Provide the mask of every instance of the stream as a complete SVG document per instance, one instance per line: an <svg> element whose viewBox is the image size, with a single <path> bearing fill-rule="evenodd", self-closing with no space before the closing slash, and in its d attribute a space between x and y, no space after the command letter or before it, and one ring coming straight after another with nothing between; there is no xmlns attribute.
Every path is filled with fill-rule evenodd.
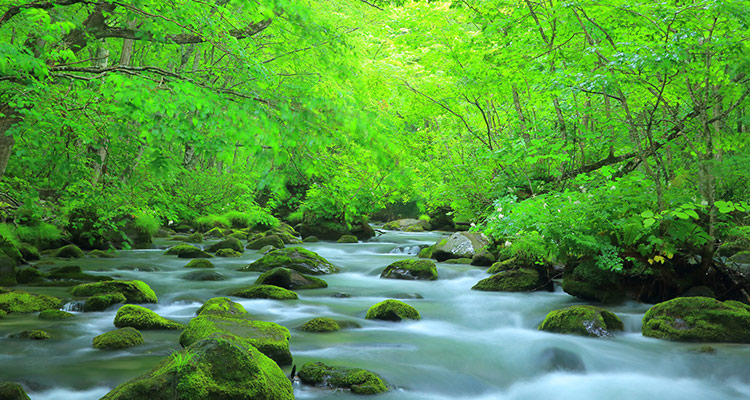
<svg viewBox="0 0 750 400"><path fill-rule="evenodd" d="M340 268L342 273L320 276L328 282L329 288L298 291L299 300L285 301L236 299L254 318L279 323L292 331L291 350L298 368L308 361L368 369L380 375L393 389L377 399L610 399L709 400L750 398L750 345L712 344L714 353L699 352L703 344L671 342L643 337L640 332L642 316L650 306L633 302L607 307L623 319L626 331L608 340L542 332L535 329L549 311L583 302L561 291L525 293L482 292L469 290L479 280L487 277L486 268L438 263L439 281L415 281L380 279L379 274L389 263L415 255L420 246L433 244L444 235L438 232L414 233L387 231L383 235L358 244L306 243L301 246L316 252ZM66 321L42 321L34 314L10 315L0 322L0 381L23 382L32 400L96 400L117 385L142 374L179 347L179 331L142 331L146 343L126 350L102 351L91 348L92 338L112 329L116 308L102 312L80 313ZM241 258L212 258L217 270L229 280L196 282L181 279L187 260L165 255L162 249L180 242L156 240L157 249L121 251L115 259L88 258L56 262L55 265L79 265L87 272L128 280L139 279L153 287L160 303L145 305L165 317L186 324L205 300L254 283L259 273L236 271L261 256L255 251L247 249ZM397 323L363 319L369 306L388 298L396 298L413 305L421 314L423 320ZM311 318L324 316L357 322L361 327L326 334L301 332L298 327ZM296 399L363 399L344 391L330 391L304 386L295 388ZM7 338L9 334L28 329L45 329L52 335L52 340L38 341ZM67 288L18 287L23 290L66 297ZM143 271L154 266L158 271Z"/></svg>

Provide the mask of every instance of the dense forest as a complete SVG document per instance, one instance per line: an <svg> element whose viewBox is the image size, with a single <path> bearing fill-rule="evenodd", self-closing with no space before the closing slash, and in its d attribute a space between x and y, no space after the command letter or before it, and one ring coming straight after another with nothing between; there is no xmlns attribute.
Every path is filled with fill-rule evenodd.
<svg viewBox="0 0 750 400"><path fill-rule="evenodd" d="M204 0L1 0L0 16L0 246L12 266L0 265L0 285L30 282L20 267L39 255L72 243L84 250L106 251L153 248L156 238L219 231L221 237L240 232L241 239L257 239L267 232L334 241L347 234L366 240L376 234L370 225L398 220L385 229L467 231L489 239L482 250L501 265L493 271L536 269L549 289L552 281L577 298L604 304L628 300L658 304L692 291L720 299L750 303L750 6L745 0L704 0L653 2L612 1L402 0ZM429 258L435 245L420 254Z"/></svg>

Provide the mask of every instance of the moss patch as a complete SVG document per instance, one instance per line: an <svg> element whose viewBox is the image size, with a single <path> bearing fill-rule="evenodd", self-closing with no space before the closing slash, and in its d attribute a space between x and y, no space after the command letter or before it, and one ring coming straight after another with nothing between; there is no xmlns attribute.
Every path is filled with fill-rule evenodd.
<svg viewBox="0 0 750 400"><path fill-rule="evenodd" d="M180 258L211 258L212 256L208 253L194 246L186 244L179 244L168 249L164 254L171 255L176 255Z"/></svg>
<svg viewBox="0 0 750 400"><path fill-rule="evenodd" d="M84 303L83 307L83 311L86 312L102 311L116 304L122 304L127 302L126 296L121 293L106 293L89 297Z"/></svg>
<svg viewBox="0 0 750 400"><path fill-rule="evenodd" d="M578 305L552 311L548 314L538 328L540 330L558 333L575 334L584 336L599 337L609 337L613 336L612 332L617 331L622 331L624 327L622 322L619 317L613 313L601 308L587 305Z"/></svg>
<svg viewBox="0 0 750 400"><path fill-rule="evenodd" d="M230 294L233 296L245 298L264 299L287 300L293 300L298 299L297 293L274 285L257 285L235 291Z"/></svg>
<svg viewBox="0 0 750 400"><path fill-rule="evenodd" d="M118 255L114 252L109 252L96 249L91 251L88 254L89 257L104 258L114 258Z"/></svg>
<svg viewBox="0 0 750 400"><path fill-rule="evenodd" d="M67 245L52 251L51 255L52 257L65 258L84 258L84 253L78 246L74 245Z"/></svg>
<svg viewBox="0 0 750 400"><path fill-rule="evenodd" d="M517 292L532 291L537 290L543 287L545 283L541 278L540 273L535 269L525 269L511 270L500 272L488 278L479 281L476 285L472 287L472 290L489 291L496 291Z"/></svg>
<svg viewBox="0 0 750 400"><path fill-rule="evenodd" d="M27 330L16 333L12 334L8 337L15 338L25 339L38 340L47 340L51 338L50 334L43 330Z"/></svg>
<svg viewBox="0 0 750 400"><path fill-rule="evenodd" d="M252 241L248 244L246 248L253 250L258 250L264 247L269 245L277 249L283 248L284 244L283 240L277 235L267 235L269 236L264 236Z"/></svg>
<svg viewBox="0 0 750 400"><path fill-rule="evenodd" d="M9 290L4 288L0 288L0 309L8 313L23 313L38 312L50 309L59 309L62 304L62 300L56 297L38 294L29 293L24 291L16 290Z"/></svg>
<svg viewBox="0 0 750 400"><path fill-rule="evenodd" d="M342 235L337 241L337 243L357 243L358 241L357 237L353 235L345 234L347 235Z"/></svg>
<svg viewBox="0 0 750 400"><path fill-rule="evenodd" d="M19 384L12 382L0 382L0 399L7 400L31 400Z"/></svg>
<svg viewBox="0 0 750 400"><path fill-rule="evenodd" d="M245 250L240 240L234 237L230 237L226 239L212 245L206 250L209 252L216 252L221 249L231 249L241 253Z"/></svg>
<svg viewBox="0 0 750 400"><path fill-rule="evenodd" d="M196 315L218 315L241 316L247 315L247 312L241 304L233 301L226 297L216 297L208 300L196 311Z"/></svg>
<svg viewBox="0 0 750 400"><path fill-rule="evenodd" d="M398 300L389 299L374 305L367 311L366 319L377 319L391 321L400 321L404 319L408 319L417 320L421 319L419 312L413 307L405 303Z"/></svg>
<svg viewBox="0 0 750 400"><path fill-rule="evenodd" d="M119 308L114 319L114 325L119 328L128 327L144 330L155 330L164 329L168 330L185 328L183 324L163 318L153 311L141 306L128 304Z"/></svg>
<svg viewBox="0 0 750 400"><path fill-rule="evenodd" d="M298 374L303 383L322 387L335 389L339 388L348 389L357 394L374 394L386 392L388 390L384 381L377 375L364 369L329 366L319 362L304 364Z"/></svg>
<svg viewBox="0 0 750 400"><path fill-rule="evenodd" d="M157 299L156 294L147 284L142 281L136 280L130 281L112 281L98 282L79 285L71 288L70 292L73 296L82 297L92 296L100 294L115 293L123 293L128 303L156 303Z"/></svg>
<svg viewBox="0 0 750 400"><path fill-rule="evenodd" d="M299 329L303 331L308 332L324 333L337 331L342 330L340 326L334 319L326 317L318 317L310 320L301 325Z"/></svg>
<svg viewBox="0 0 750 400"><path fill-rule="evenodd" d="M313 289L318 288L324 288L328 286L327 282L319 278L308 276L287 268L276 268L260 275L255 282L256 285L272 285L291 290Z"/></svg>
<svg viewBox="0 0 750 400"><path fill-rule="evenodd" d="M736 301L728 301L722 302L708 297L680 297L655 305L649 309L643 317L642 332L645 336L677 341L700 342L721 342L750 343L750 306Z"/></svg>
<svg viewBox="0 0 750 400"><path fill-rule="evenodd" d="M63 320L73 318L74 314L67 312L59 310L55 310L49 309L51 310L45 310L39 313L38 318L44 320Z"/></svg>
<svg viewBox="0 0 750 400"><path fill-rule="evenodd" d="M290 247L271 251L258 260L240 269L242 271L250 271L265 272L275 268L282 267L294 270L304 274L317 275L337 272L339 270L325 259L316 253L300 247Z"/></svg>
<svg viewBox="0 0 750 400"><path fill-rule="evenodd" d="M451 259L448 259L444 261L443 262L447 264L471 264L472 259L470 258L455 258Z"/></svg>
<svg viewBox="0 0 750 400"><path fill-rule="evenodd" d="M432 258L432 254L435 247L435 245L432 245L425 248L421 249L419 253L418 254L418 258Z"/></svg>
<svg viewBox="0 0 750 400"><path fill-rule="evenodd" d="M218 257L241 257L242 253L236 251L231 249L220 249L214 254Z"/></svg>
<svg viewBox="0 0 750 400"><path fill-rule="evenodd" d="M106 350L116 350L128 348L135 346L144 342L142 335L139 331L131 327L125 327L116 330L104 333L93 338L92 346L97 349Z"/></svg>
<svg viewBox="0 0 750 400"><path fill-rule="evenodd" d="M387 266L380 275L381 278L393 279L416 280L438 280L438 273L435 263L429 260L415 260L411 259L397 261Z"/></svg>
<svg viewBox="0 0 750 400"><path fill-rule="evenodd" d="M206 259L193 259L185 265L185 268L214 268L214 266L212 262Z"/></svg>

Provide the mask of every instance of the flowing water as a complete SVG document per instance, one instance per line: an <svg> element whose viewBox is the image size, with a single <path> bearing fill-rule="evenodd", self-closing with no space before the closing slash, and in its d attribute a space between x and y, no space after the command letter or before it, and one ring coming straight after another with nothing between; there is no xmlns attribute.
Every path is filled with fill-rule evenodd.
<svg viewBox="0 0 750 400"><path fill-rule="evenodd" d="M292 331L291 350L298 366L310 361L369 369L381 375L393 388L378 399L636 399L684 400L693 399L750 399L750 345L714 344L714 353L700 352L701 344L676 343L642 337L639 322L649 305L629 303L609 308L624 321L626 331L609 340L540 332L536 328L550 310L584 303L562 292L508 293L470 291L471 286L487 275L484 268L438 263L439 280L430 282L378 279L383 268L394 261L414 256L420 246L433 244L442 234L389 232L361 244L343 244L324 242L303 245L340 267L342 272L322 277L329 283L329 288L299 291L299 300L287 301L237 299L255 318L283 324ZM123 351L101 351L91 348L92 337L113 329L114 309L102 312L76 313L76 317L62 322L40 320L34 315L14 315L0 321L0 380L23 382L33 400L84 400L100 398L114 386L142 374L179 347L177 331L142 331L146 343ZM261 257L248 249L241 258L213 258L216 270L230 279L222 281L198 282L181 280L187 260L164 255L162 249L122 251L117 259L83 259L56 263L82 266L88 272L124 279L140 279L152 286L159 298L159 304L147 306L163 316L186 324L204 300L253 283L259 273L237 272L238 268ZM423 320L397 323L363 319L368 307L387 298L401 299L419 310ZM362 326L326 334L305 333L296 328L306 321L319 315L352 321ZM362 399L345 391L328 391L305 386L294 388L297 399ZM54 338L42 342L7 338L7 334L28 329L46 329ZM65 296L65 288L27 288L33 291ZM175 243L157 242L162 248Z"/></svg>

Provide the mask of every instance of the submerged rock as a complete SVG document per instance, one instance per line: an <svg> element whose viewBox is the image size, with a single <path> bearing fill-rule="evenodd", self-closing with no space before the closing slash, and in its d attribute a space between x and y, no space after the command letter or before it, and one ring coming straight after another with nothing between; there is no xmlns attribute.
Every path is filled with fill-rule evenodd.
<svg viewBox="0 0 750 400"><path fill-rule="evenodd" d="M524 269L510 270L501 272L479 281L476 285L472 287L472 290L489 291L522 292L538 290L547 285L538 270L523 268Z"/></svg>
<svg viewBox="0 0 750 400"><path fill-rule="evenodd" d="M614 331L621 331L625 328L619 317L613 313L601 308L587 305L577 305L549 312L537 329L550 332L572 334L595 337L612 337Z"/></svg>
<svg viewBox="0 0 750 400"><path fill-rule="evenodd" d="M232 296L245 298L264 299L287 300L299 299L297 293L274 285L255 285L247 288L237 290L231 293Z"/></svg>
<svg viewBox="0 0 750 400"><path fill-rule="evenodd" d="M284 247L284 243L282 239L277 235L270 235L261 237L249 243L246 247L248 249L255 250L259 250L269 245L277 249L280 249Z"/></svg>
<svg viewBox="0 0 750 400"><path fill-rule="evenodd" d="M104 333L93 338L92 345L94 348L104 350L118 350L132 347L143 343L143 338L141 333L133 327L125 327L116 330Z"/></svg>
<svg viewBox="0 0 750 400"><path fill-rule="evenodd" d="M242 255L243 254L232 249L220 249L214 254L218 257L241 257Z"/></svg>
<svg viewBox="0 0 750 400"><path fill-rule="evenodd" d="M120 293L124 295L128 303L156 303L157 299L156 294L147 284L142 281L136 280L130 281L108 281L84 284L72 287L69 292L74 296L81 297L92 296L100 294L116 293Z"/></svg>
<svg viewBox="0 0 750 400"><path fill-rule="evenodd" d="M118 304L123 304L127 302L126 297L121 293L107 293L103 294L97 295L92 296L85 300L83 307L83 311L86 312L103 311L112 306Z"/></svg>
<svg viewBox="0 0 750 400"><path fill-rule="evenodd" d="M397 261L387 266L380 275L381 278L412 280L438 280L438 275L437 268L434 262L430 260L416 260L410 259Z"/></svg>
<svg viewBox="0 0 750 400"><path fill-rule="evenodd" d="M212 262L206 259L193 259L187 264L186 264L184 268L214 268L214 266Z"/></svg>
<svg viewBox="0 0 750 400"><path fill-rule="evenodd" d="M461 232L457 232L446 238L441 240L436 243L431 256L438 261L443 261L455 258L471 258L489 244L489 240L481 233Z"/></svg>
<svg viewBox="0 0 750 400"><path fill-rule="evenodd" d="M550 347L543 350L539 356L538 360L542 369L546 371L555 372L553 371L585 372L586 370L584 363L580 356L573 352L555 347Z"/></svg>
<svg viewBox="0 0 750 400"><path fill-rule="evenodd" d="M180 258L212 258L211 254L208 253L194 246L186 244L179 244L168 249L165 253L167 255L176 255Z"/></svg>
<svg viewBox="0 0 750 400"><path fill-rule="evenodd" d="M7 400L30 400L29 396L27 395L22 386L16 383L12 382L0 382L0 399Z"/></svg>
<svg viewBox="0 0 750 400"><path fill-rule="evenodd" d="M318 317L310 320L301 325L299 329L303 331L309 332L324 333L337 331L341 330L340 325L334 319L326 317Z"/></svg>
<svg viewBox="0 0 750 400"><path fill-rule="evenodd" d="M719 342L750 343L750 306L736 301L720 301L705 297L680 297L655 305L649 309L643 317L642 332L644 336L652 337L676 341L701 342Z"/></svg>
<svg viewBox="0 0 750 400"><path fill-rule="evenodd" d="M347 243L351 244L354 243L358 243L358 240L356 236L348 234L345 234L338 238L337 243Z"/></svg>
<svg viewBox="0 0 750 400"><path fill-rule="evenodd" d="M397 322L406 319L418 320L421 318L419 312L413 307L405 303L398 300L389 299L374 305L367 311L366 319L376 319Z"/></svg>
<svg viewBox="0 0 750 400"><path fill-rule="evenodd" d="M294 270L286 268L276 268L260 275L255 282L256 285L272 285L291 290L313 289L318 288L324 288L328 286L327 282L319 278L304 275Z"/></svg>
<svg viewBox="0 0 750 400"><path fill-rule="evenodd" d="M88 254L89 257L104 258L114 258L117 256L115 252L110 252L97 249L90 251Z"/></svg>
<svg viewBox="0 0 750 400"><path fill-rule="evenodd" d="M320 362L304 364L298 373L302 383L333 389L350 389L353 393L360 394L374 394L386 392L388 390L384 381L377 375L364 369L329 366Z"/></svg>
<svg viewBox="0 0 750 400"><path fill-rule="evenodd" d="M25 313L38 312L50 309L59 309L62 304L62 300L56 297L39 294L35 294L23 291L0 288L0 309L8 313Z"/></svg>
<svg viewBox="0 0 750 400"><path fill-rule="evenodd" d="M199 341L187 348L166 358L144 375L118 386L101 399L103 400L217 400L294 400L291 382L277 364L253 347L233 335L220 335Z"/></svg>
<svg viewBox="0 0 750 400"><path fill-rule="evenodd" d="M49 309L51 310L45 310L39 313L38 318L44 320L63 320L73 318L74 314L64 311L59 310L55 310Z"/></svg>
<svg viewBox="0 0 750 400"><path fill-rule="evenodd" d="M144 330L154 330L165 329L169 330L176 329L182 329L185 325L172 321L160 316L153 311L141 306L135 305L122 305L118 310L113 322L115 326L119 328L128 327Z"/></svg>
<svg viewBox="0 0 750 400"><path fill-rule="evenodd" d="M316 253L300 247L291 247L272 251L266 254L258 260L240 269L240 271L252 271L263 272L271 270L275 268L282 267L294 270L304 274L316 275L333 273L339 270L325 259Z"/></svg>
<svg viewBox="0 0 750 400"><path fill-rule="evenodd" d="M51 338L49 333L43 330L26 330L24 331L18 332L10 335L9 337L14 338L26 339L37 340L47 340Z"/></svg>
<svg viewBox="0 0 750 400"><path fill-rule="evenodd" d="M219 273L214 271L204 270L198 270L180 276L180 279L192 281L216 281L227 280L227 277Z"/></svg>

